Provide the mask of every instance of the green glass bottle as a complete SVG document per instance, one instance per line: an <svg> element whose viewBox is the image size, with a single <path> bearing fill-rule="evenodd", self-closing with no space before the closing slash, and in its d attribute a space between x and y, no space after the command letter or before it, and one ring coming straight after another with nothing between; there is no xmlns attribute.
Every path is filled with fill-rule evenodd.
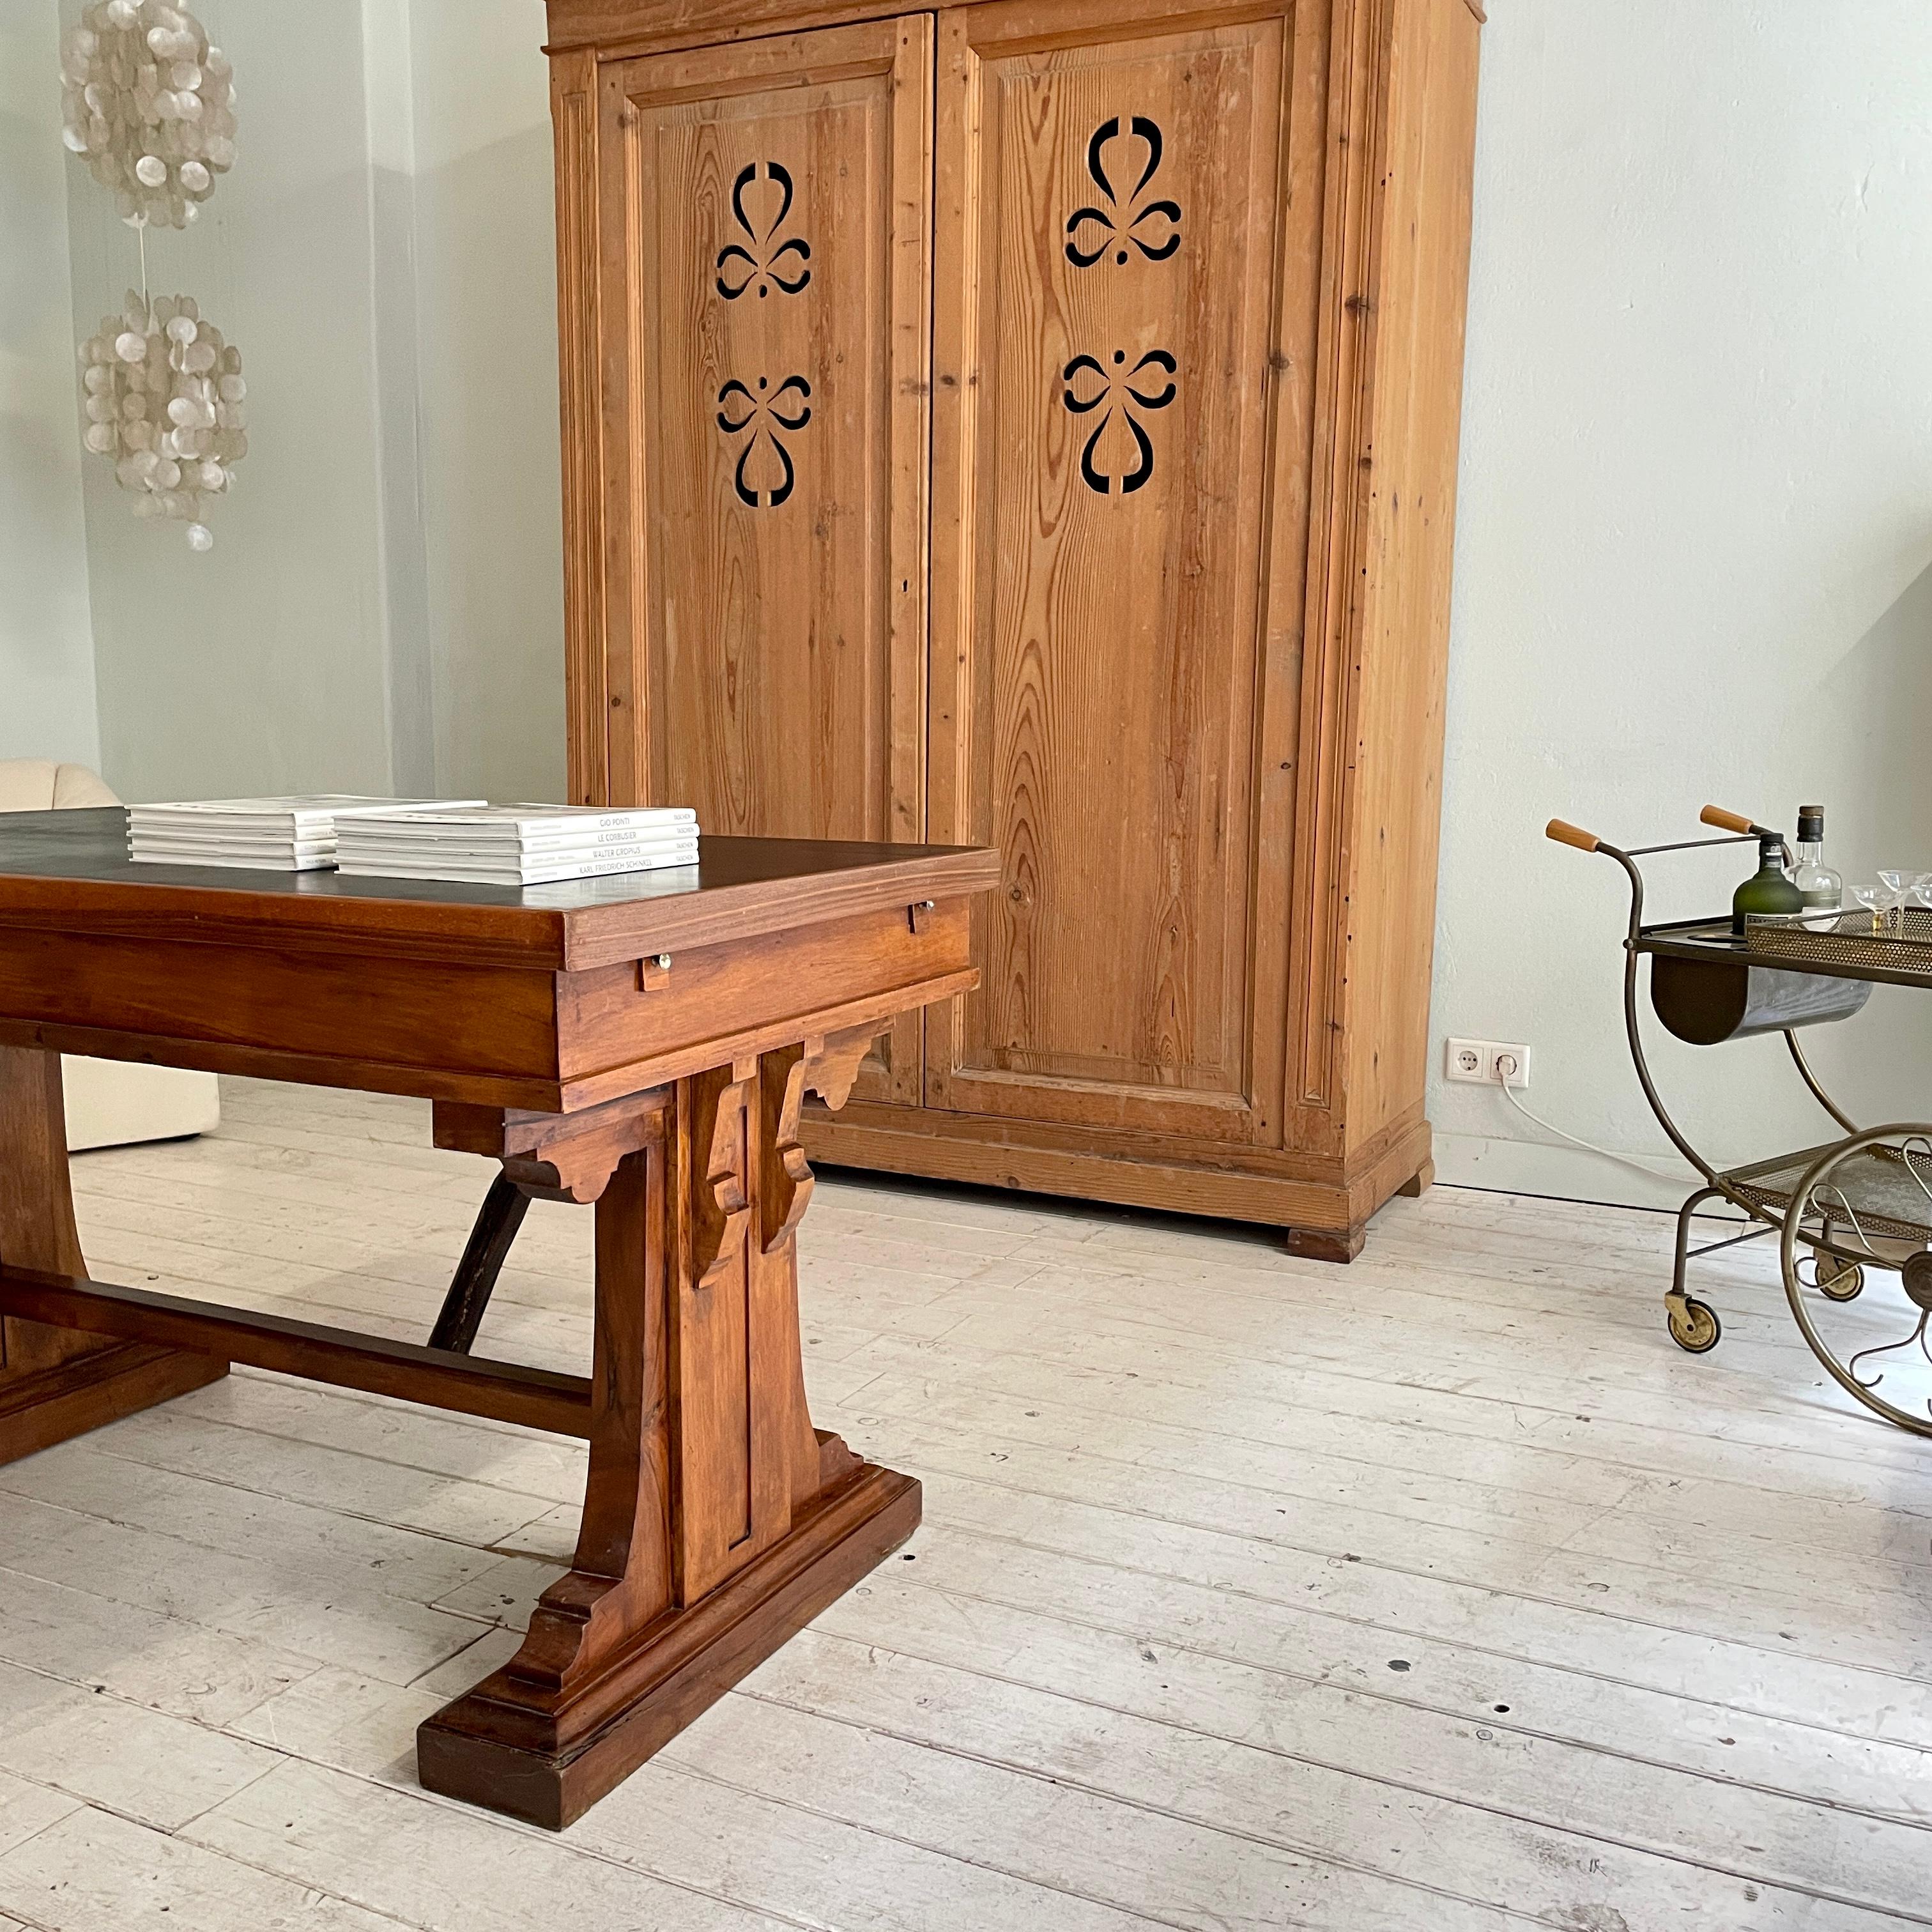
<svg viewBox="0 0 1932 1932"><path fill-rule="evenodd" d="M1748 916L1792 916L1804 910L1804 895L1784 871L1784 843L1780 834L1761 834L1760 868L1739 885L1733 896L1732 923L1734 936L1743 937Z"/></svg>

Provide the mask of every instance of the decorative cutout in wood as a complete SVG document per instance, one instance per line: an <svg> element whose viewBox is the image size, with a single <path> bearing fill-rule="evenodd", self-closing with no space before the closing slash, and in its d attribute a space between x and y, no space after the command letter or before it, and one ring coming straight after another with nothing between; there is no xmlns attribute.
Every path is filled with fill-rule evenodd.
<svg viewBox="0 0 1932 1932"><path fill-rule="evenodd" d="M727 382L718 393L718 425L728 436L748 433L740 453L734 476L734 490L740 500L751 508L776 507L792 495L796 478L794 463L780 432L792 433L802 429L812 419L812 386L804 376L794 374L767 394L768 378L758 377L755 392L736 378ZM768 444L779 466L777 480L760 488L753 461L762 444Z"/></svg>
<svg viewBox="0 0 1932 1932"><path fill-rule="evenodd" d="M787 295L799 292L811 281L811 246L806 240L796 236L779 242L776 239L792 206L794 194L793 176L778 161L747 164L735 179L731 192L732 216L750 245L729 242L718 252L714 265L717 291L726 301L735 301L754 285L759 298L766 298L773 286ZM747 211L747 190L763 188L767 191L754 196L758 206ZM777 206L767 222L759 218L776 199Z"/></svg>
<svg viewBox="0 0 1932 1932"><path fill-rule="evenodd" d="M1161 349L1147 352L1129 369L1124 350L1113 352L1111 371L1091 356L1082 354L1065 364L1062 401L1069 412L1079 416L1103 410L1086 440L1080 458L1080 473L1087 486L1097 494L1132 494L1143 487L1154 473L1153 443L1138 418L1137 411L1156 412L1172 404L1176 392L1174 357ZM1131 465L1117 476L1108 474L1096 460L1101 439L1117 410L1132 439L1136 456ZM1153 386L1162 374L1167 379L1157 389Z"/></svg>
<svg viewBox="0 0 1932 1932"><path fill-rule="evenodd" d="M1161 129L1150 118L1136 114L1124 138L1118 115L1101 122L1090 139L1087 152L1088 171L1106 204L1077 208L1066 221L1066 256L1076 268L1090 268L1112 250L1117 266L1129 262L1130 246L1150 262L1169 259L1180 248L1181 211L1177 201L1165 198L1142 202L1139 199L1160 166L1164 145ZM1120 170L1131 168L1136 158L1142 158L1138 176L1125 196L1118 194L1107 163ZM1144 158L1136 155L1132 144L1138 142L1144 150Z"/></svg>

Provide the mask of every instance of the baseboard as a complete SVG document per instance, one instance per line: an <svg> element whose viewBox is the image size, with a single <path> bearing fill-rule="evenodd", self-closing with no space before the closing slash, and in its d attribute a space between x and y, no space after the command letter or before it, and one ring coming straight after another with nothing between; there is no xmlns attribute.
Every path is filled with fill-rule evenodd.
<svg viewBox="0 0 1932 1932"><path fill-rule="evenodd" d="M1436 1177L1438 1184L1642 1208L1676 1210L1699 1180L1688 1163L1682 1164L1682 1180L1655 1179L1603 1156L1580 1148L1438 1130L1434 1138ZM1669 1157L1659 1156L1654 1163L1662 1168Z"/></svg>

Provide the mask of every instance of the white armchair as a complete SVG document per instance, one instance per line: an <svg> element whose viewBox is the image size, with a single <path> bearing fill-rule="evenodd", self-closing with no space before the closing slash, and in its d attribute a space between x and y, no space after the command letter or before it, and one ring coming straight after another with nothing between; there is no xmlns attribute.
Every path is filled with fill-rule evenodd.
<svg viewBox="0 0 1932 1932"><path fill-rule="evenodd" d="M139 1064L62 1056L68 1141L70 1150L190 1136L212 1130L220 1124L218 1079L212 1073ZM113 806L121 802L98 776L83 766L43 760L0 760L0 812Z"/></svg>

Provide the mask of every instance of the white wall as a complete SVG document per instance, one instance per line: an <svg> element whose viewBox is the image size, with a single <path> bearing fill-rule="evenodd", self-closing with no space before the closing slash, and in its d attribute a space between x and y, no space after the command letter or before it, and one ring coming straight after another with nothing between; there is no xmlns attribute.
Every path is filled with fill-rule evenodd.
<svg viewBox="0 0 1932 1932"><path fill-rule="evenodd" d="M99 752L80 475L79 410L68 287L68 244L57 71L59 26L50 0L0 0L0 759L34 757L98 764Z"/></svg>
<svg viewBox="0 0 1932 1932"><path fill-rule="evenodd" d="M1850 872L1932 857L1932 16L1921 0L1822 8L1793 0L1492 0L1484 42L1433 1037L1463 1033L1532 1044L1532 1106L1584 1136L1623 1150L1660 1148L1627 1064L1616 1006L1623 902L1615 868L1543 842L1552 814L1632 843L1688 833L1707 798L1785 822L1801 796L1826 802L1837 858ZM248 358L254 442L209 558L190 558L176 532L131 521L103 464L89 464L88 521L108 774L136 794L328 783L562 796L563 723L550 150L539 0L324 0L301 10L255 0L206 0L203 14L238 62L242 156L195 232L156 239L157 286L201 293ZM1497 1094L1436 1082L1430 1098L1444 1178L1631 1198L1646 1183L1589 1155L1548 1152ZM1663 1042L1659 1068L1698 1137L1724 1156L1810 1132L1773 1042L1701 1052ZM1913 1085L1932 1009L1882 992L1862 1022L1812 1036L1862 1112L1924 1114ZM75 286L83 327L128 280L133 241L74 169ZM1726 855L1659 870L1663 911L1721 907L1740 862ZM50 419L70 447L71 398Z"/></svg>
<svg viewBox="0 0 1932 1932"><path fill-rule="evenodd" d="M564 799L566 785L552 148L542 0L409 0L413 81L416 257L436 769L442 788L506 798Z"/></svg>
<svg viewBox="0 0 1932 1932"><path fill-rule="evenodd" d="M148 236L148 282L155 293L192 293L241 350L250 386L250 448L230 496L212 508L212 553L190 554L178 526L135 520L105 461L89 461L86 485L104 759L110 778L133 798L325 788L560 798L565 782L560 551L549 140L542 0L320 0L298 10L256 0L203 0L200 15L236 67L239 158L192 230ZM138 278L136 240L76 163L70 179L75 305L84 334Z"/></svg>
<svg viewBox="0 0 1932 1932"><path fill-rule="evenodd" d="M1617 1005L1626 896L1615 866L1544 842L1544 821L1561 815L1625 845L1698 836L1697 808L1714 800L1788 828L1799 800L1824 802L1834 863L1862 878L1880 866L1932 860L1932 9L1915 0L1820 8L1791 0L1625 0L1618 6L1492 0L1484 44L1454 605L1430 1098L1442 1178L1628 1198L1647 1194L1645 1181L1587 1155L1540 1155L1499 1094L1441 1081L1442 1040L1450 1033L1532 1043L1531 1107L1582 1136L1622 1150L1663 1148L1628 1067ZM1797 1101L1777 1037L1714 1050L1662 1045L1659 1070L1701 1143L1729 1157L1825 1138L1822 1117ZM1868 1118L1927 1118L1932 1004L1882 990L1861 1020L1808 1036ZM1738 849L1655 862L1660 916L1722 908L1744 866Z"/></svg>
<svg viewBox="0 0 1932 1932"><path fill-rule="evenodd" d="M154 294L191 294L241 351L249 388L249 447L231 494L209 511L216 548L204 556L189 551L180 524L135 520L106 460L88 458L85 476L103 757L109 781L133 799L321 788L388 790L391 760L372 327L368 146L360 60L360 0L316 0L299 9L243 0L205 0L200 17L236 66L239 159L190 230L148 232L147 272ZM70 176L74 311L84 334L140 280L136 235L118 219L110 197L74 162Z"/></svg>

